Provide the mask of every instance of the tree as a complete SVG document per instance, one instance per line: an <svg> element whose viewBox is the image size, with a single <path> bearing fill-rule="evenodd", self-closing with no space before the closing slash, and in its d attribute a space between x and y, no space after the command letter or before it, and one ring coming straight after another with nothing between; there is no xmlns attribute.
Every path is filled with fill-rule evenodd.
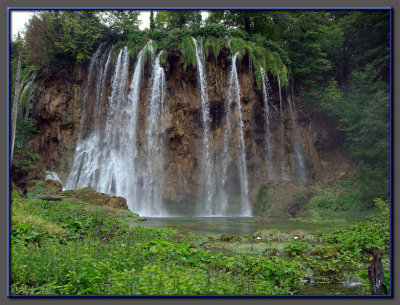
<svg viewBox="0 0 400 305"><path fill-rule="evenodd" d="M344 66L339 77L346 86L342 96L339 100L320 99L316 101L322 109L337 121L339 129L344 132L346 148L357 163L357 180L361 188L362 200L367 203L371 203L374 198L380 197L389 200L390 176L390 76L390 20L388 11L352 11L335 13L336 24L341 28L344 34L341 47L341 52L337 52L340 64ZM323 90L320 96L324 96Z"/></svg>
<svg viewBox="0 0 400 305"><path fill-rule="evenodd" d="M335 53L340 52L343 40L343 31L335 31L335 22L331 17L331 12L327 11L294 11L293 14L295 18L290 30L285 32L282 38L288 42L286 44L292 64L291 68L293 73L293 78L300 84L312 89L323 87L327 81L331 79L334 74L334 68L335 64L332 59L338 57Z"/></svg>
<svg viewBox="0 0 400 305"><path fill-rule="evenodd" d="M151 10L150 17L150 31L153 32L155 28L155 25L154 14L153 10Z"/></svg>
<svg viewBox="0 0 400 305"><path fill-rule="evenodd" d="M103 22L107 24L111 35L117 38L122 39L127 37L131 33L139 30L139 27L141 22L138 18L140 14L140 11L134 10L114 10L112 11L108 11L102 15Z"/></svg>
<svg viewBox="0 0 400 305"><path fill-rule="evenodd" d="M95 46L101 38L104 32L105 26L101 24L96 11L86 10L67 10L63 11L55 10L39 12L33 16L28 25L25 38L25 49L26 57L31 67L35 69L40 69L45 66L54 66L67 65L69 61L73 60L79 62L83 62L89 58Z"/></svg>
<svg viewBox="0 0 400 305"><path fill-rule="evenodd" d="M62 12L59 16L59 20L61 27L61 49L78 62L82 62L90 58L94 45L99 41L102 36L104 28L101 24L96 12L89 10L82 10L78 11L72 10L68 10ZM124 22L127 22L131 19L127 18Z"/></svg>
<svg viewBox="0 0 400 305"><path fill-rule="evenodd" d="M186 27L192 30L200 27L201 23L201 15L200 11L196 10L167 10L165 11L161 11L157 12L155 23L155 28L159 30L164 29L168 30L175 29L181 29Z"/></svg>
<svg viewBox="0 0 400 305"><path fill-rule="evenodd" d="M11 125L11 151L10 160L12 160L13 155L15 138L16 126L17 117L18 101L18 95L20 79L21 62L22 56L22 50L20 47L18 50L18 61L14 89L15 89L13 105L12 110Z"/></svg>

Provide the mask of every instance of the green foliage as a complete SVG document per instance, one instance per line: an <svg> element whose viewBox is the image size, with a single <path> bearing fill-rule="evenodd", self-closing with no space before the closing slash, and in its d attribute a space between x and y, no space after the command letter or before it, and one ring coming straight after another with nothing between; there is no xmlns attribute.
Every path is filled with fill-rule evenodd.
<svg viewBox="0 0 400 305"><path fill-rule="evenodd" d="M150 31L153 32L155 28L154 12L155 11L151 10L150 15Z"/></svg>
<svg viewBox="0 0 400 305"><path fill-rule="evenodd" d="M389 88L384 82L372 80L374 76L372 65L368 65L363 72L353 72L350 78L348 88L342 95L337 95L336 99L325 99L320 105L328 114L338 122L339 128L345 133L346 139L346 145L353 158L358 162L357 166L358 170L357 179L362 189L362 199L372 203L372 200L377 197L382 197L387 200L389 196L390 163L389 159L390 149L390 99ZM340 100L337 99L341 96Z"/></svg>
<svg viewBox="0 0 400 305"><path fill-rule="evenodd" d="M76 11L66 10L68 11L61 11L59 20L62 31L60 42L61 49L68 54L78 62L83 62L90 58L92 52L95 45L102 36L101 27L100 22L94 11Z"/></svg>
<svg viewBox="0 0 400 305"><path fill-rule="evenodd" d="M239 60L243 60L242 59L249 51L249 44L243 39L238 37L232 37L231 40L231 44L232 54L239 52L238 57Z"/></svg>
<svg viewBox="0 0 400 305"><path fill-rule="evenodd" d="M28 193L27 193L29 197L47 196L52 195L60 195L60 194L62 190L62 186L60 182L52 180L38 180L34 185L28 189Z"/></svg>
<svg viewBox="0 0 400 305"><path fill-rule="evenodd" d="M213 255L186 242L174 242L177 232L171 229L148 229L138 226L130 229L126 222L112 217L106 217L104 213L93 213L86 210L86 206L57 203L46 204L42 201L32 202L24 199L12 213L12 217L17 219L12 234L12 276L11 285L12 294L95 295L111 295L194 294L290 294L297 290L301 267L297 262L288 262L277 258L273 261L263 258L255 258L243 256L227 257L220 255ZM40 223L45 223L46 231L40 226L32 226L33 222L23 223L19 216L22 211L33 217ZM49 230L51 224L57 226Z"/></svg>
<svg viewBox="0 0 400 305"><path fill-rule="evenodd" d="M208 36L205 38L204 49L205 57L208 58L211 54L215 56L216 61L221 51L223 43L222 39L212 36Z"/></svg>
<svg viewBox="0 0 400 305"><path fill-rule="evenodd" d="M67 10L63 11L55 10L37 12L29 22L26 33L24 48L26 57L30 66L34 70L38 70L44 67L53 65L56 68L68 69L71 61L82 62L86 60L90 57L95 45L98 43L104 30L104 26L101 24L96 12L88 10L81 11L77 10Z"/></svg>
<svg viewBox="0 0 400 305"><path fill-rule="evenodd" d="M15 152L19 155L14 159L17 161L18 165L27 170L35 168L39 164L37 164L40 157L37 153L31 153L30 151L26 150L19 150Z"/></svg>
<svg viewBox="0 0 400 305"><path fill-rule="evenodd" d="M133 33L137 32L139 29L140 21L138 18L140 14L140 11L130 10L113 10L111 11L102 12L101 16L102 22L108 25L108 30L111 36L117 38L115 39L120 39L128 36Z"/></svg>
<svg viewBox="0 0 400 305"><path fill-rule="evenodd" d="M186 37L184 38L183 38L180 45L180 49L182 56L183 63L183 67L185 71L187 70L188 66L192 66L194 69L196 66L196 52L195 47L191 38L190 37Z"/></svg>
<svg viewBox="0 0 400 305"><path fill-rule="evenodd" d="M288 255L292 257L307 253L307 250L311 248L311 245L305 242L303 242L295 240L291 240L285 245L284 250Z"/></svg>
<svg viewBox="0 0 400 305"><path fill-rule="evenodd" d="M380 216L370 221L360 223L316 235L324 244L313 249L315 241L311 235L300 232L283 233L276 230L258 232L253 236L260 236L269 244L240 244L239 239L228 242L242 255L228 256L220 254L212 254L198 247L205 240L188 232L179 232L173 228L150 229L139 226L129 226L127 218L121 219L109 208L62 202L49 202L14 197L11 213L12 224L11 235L12 247L11 256L11 294L44 295L221 295L288 295L298 292L300 279L311 278L322 281L345 281L349 271L366 265L375 250L383 251L386 271L389 246L389 204L377 198L376 203L382 212ZM288 254L290 261L276 255L279 251ZM260 256L268 251L270 258ZM250 252L257 256L246 255ZM294 235L300 239L293 240ZM284 246L277 244L284 242Z"/></svg>
<svg viewBox="0 0 400 305"><path fill-rule="evenodd" d="M200 11L196 10L166 10L164 11L159 11L157 12L154 25L156 29L165 29L169 30L176 29L187 28L191 30L199 29L201 22L201 16Z"/></svg>
<svg viewBox="0 0 400 305"><path fill-rule="evenodd" d="M36 136L37 130L35 122L30 118L24 118L18 117L17 120L16 127L15 144L15 148L18 149L23 149L23 150L27 149L29 141L33 139Z"/></svg>
<svg viewBox="0 0 400 305"><path fill-rule="evenodd" d="M59 224L51 222L39 215L35 215L31 213L29 205L25 205L16 200L14 200L11 206L12 221L11 222L12 235L15 239L15 241L22 240L37 242L42 235L48 235L52 236L61 235L65 235L67 231L60 226Z"/></svg>
<svg viewBox="0 0 400 305"><path fill-rule="evenodd" d="M200 34L204 36L213 36L217 38L223 38L229 35L229 31L227 27L222 24L217 24L214 23L206 25L205 26L200 29L199 28L198 34Z"/></svg>
<svg viewBox="0 0 400 305"><path fill-rule="evenodd" d="M279 54L282 61L285 65L290 65L291 63L287 53L276 43L272 41L266 40L264 42L264 46L270 50L272 51L276 51Z"/></svg>

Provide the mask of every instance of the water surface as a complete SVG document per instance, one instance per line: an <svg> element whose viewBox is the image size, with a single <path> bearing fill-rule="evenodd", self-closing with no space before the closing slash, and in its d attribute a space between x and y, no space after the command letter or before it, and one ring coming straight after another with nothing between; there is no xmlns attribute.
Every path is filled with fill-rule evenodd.
<svg viewBox="0 0 400 305"><path fill-rule="evenodd" d="M245 235L250 236L259 230L268 229L276 229L283 232L298 231L312 231L320 229L332 228L339 223L337 222L317 222L310 219L282 217L275 218L268 222L261 222L258 218L250 217L150 217L145 221L140 223L141 226L150 228L153 227L175 227L183 230L188 229L202 235L223 234L233 236Z"/></svg>

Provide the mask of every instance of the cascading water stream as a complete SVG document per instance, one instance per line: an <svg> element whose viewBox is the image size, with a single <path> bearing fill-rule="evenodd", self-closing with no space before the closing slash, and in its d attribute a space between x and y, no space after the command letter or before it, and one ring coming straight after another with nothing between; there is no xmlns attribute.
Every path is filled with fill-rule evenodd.
<svg viewBox="0 0 400 305"><path fill-rule="evenodd" d="M294 101L292 93L290 89L287 96L287 100L289 105L289 110L292 124L294 132L294 138L292 141L293 150L295 153L295 158L297 166L297 179L302 182L306 182L307 181L306 174L306 170L304 158L301 147L300 140L300 135L298 129L299 129L298 125L296 121L294 109Z"/></svg>
<svg viewBox="0 0 400 305"><path fill-rule="evenodd" d="M160 64L161 51L156 58L152 67L152 74L150 82L150 96L148 101L146 117L147 118L146 133L145 161L142 169L143 177L143 190L142 199L144 204L138 212L143 215L160 216L166 216L167 214L162 204L162 193L164 180L163 173L164 160L163 121L163 109L165 101L165 92L166 88L165 77L165 73Z"/></svg>
<svg viewBox="0 0 400 305"><path fill-rule="evenodd" d="M29 109L30 101L35 85L35 74L31 74L26 81L21 83L21 86L20 91L22 90L19 95L19 100L18 104L21 109L18 110L18 116L22 117L26 119L29 115Z"/></svg>
<svg viewBox="0 0 400 305"><path fill-rule="evenodd" d="M85 187L90 187L95 188L96 173L98 170L98 159L102 145L100 131L97 127L89 136L85 136L83 131L89 122L86 120L88 109L88 100L89 92L92 87L92 84L99 82L96 76L100 74L99 67L99 58L102 52L103 44L101 44L90 59L86 84L84 88L82 116L81 121L77 144L75 151L72 165L64 187L67 189L75 189ZM100 120L98 117L94 116L95 123Z"/></svg>
<svg viewBox="0 0 400 305"><path fill-rule="evenodd" d="M213 165L210 156L210 146L209 139L211 118L209 112L210 112L205 73L205 63L203 47L199 45L196 39L192 37L196 50L196 58L197 64L198 80L200 87L201 105L203 136L203 142L204 152L202 158L202 169L201 178L204 183L202 190L202 193L206 194L206 197L204 205L198 205L198 210L197 214L206 216L215 214L215 209L213 209L213 198L215 191L214 175L212 175L213 169Z"/></svg>
<svg viewBox="0 0 400 305"><path fill-rule="evenodd" d="M153 170L156 164L160 165L159 169L162 169L162 144L159 139L162 126L157 121L162 115L162 107L165 97L165 76L159 62L159 55L153 65L151 87L151 94L149 98L150 113L148 115L146 141L142 157L138 148L138 137L137 128L139 117L140 85L142 77L144 56L146 50L151 53L153 51L151 41L139 52L128 94L129 59L127 46L119 52L111 82L111 93L108 99L107 110L107 116L105 124L101 124L100 113L102 98L110 63L111 49L107 54L107 60L104 66L95 63L104 62L105 58L98 60L100 51L96 51L91 60L88 73L88 81L85 89L84 102L87 102L87 97L92 83L91 79L96 77L95 88L96 105L93 111L95 120L94 128L91 134L85 138L81 138L78 142L72 167L65 188L73 189L89 187L101 192L118 195L127 199L128 207L133 211L141 214L154 216L165 215L161 205L161 192L160 187L162 183L160 171ZM140 167L141 162L140 158L144 158L144 168Z"/></svg>
<svg viewBox="0 0 400 305"><path fill-rule="evenodd" d="M265 157L268 173L268 179L272 179L275 177L272 160L271 136L270 125L270 114L269 103L271 87L269 81L268 77L263 68L260 65L260 72L262 80L263 97L264 109L264 114L265 118L264 123L265 147L265 151L266 159Z"/></svg>
<svg viewBox="0 0 400 305"><path fill-rule="evenodd" d="M280 144L281 164L281 179L284 179L284 160L285 156L284 151L284 130L283 117L282 98L281 90L280 75L280 70L278 70L278 77L277 75L278 83L279 94L280 104Z"/></svg>
<svg viewBox="0 0 400 305"><path fill-rule="evenodd" d="M231 159L230 155L229 146L231 130L231 110L233 102L236 105L238 120L237 124L239 136L239 154L237 157L237 166L239 170L241 195L239 216L251 216L252 214L249 198L248 183L246 159L246 153L243 128L244 127L241 110L240 94L240 90L236 66L236 60L239 53L237 52L232 58L231 70L228 85L228 94L227 98L228 102L226 110L226 123L224 137L224 148L222 178L222 185L221 189L222 193L222 212L226 213L228 197L226 187L225 187L227 180L227 170Z"/></svg>
<svg viewBox="0 0 400 305"><path fill-rule="evenodd" d="M55 172L50 171L46 171L45 180L54 180L60 182L62 185L62 183L57 173Z"/></svg>

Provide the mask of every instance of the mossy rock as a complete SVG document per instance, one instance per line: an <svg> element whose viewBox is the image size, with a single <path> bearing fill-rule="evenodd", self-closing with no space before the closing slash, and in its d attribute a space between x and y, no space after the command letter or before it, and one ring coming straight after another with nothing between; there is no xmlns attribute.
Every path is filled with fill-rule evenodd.
<svg viewBox="0 0 400 305"><path fill-rule="evenodd" d="M75 191L71 190L65 190L64 192L63 190L63 195L66 196L71 197L75 197Z"/></svg>
<svg viewBox="0 0 400 305"><path fill-rule="evenodd" d="M128 209L127 203L125 198L106 194L97 192L90 188L83 188L75 191L75 197L84 203L99 206L108 206L113 208L124 209Z"/></svg>
<svg viewBox="0 0 400 305"><path fill-rule="evenodd" d="M40 181L35 180L37 181L33 181L32 180L33 186L28 189L28 196L31 197L43 196L56 195L60 195L63 193L62 190L62 185L59 181L51 180L38 180Z"/></svg>

